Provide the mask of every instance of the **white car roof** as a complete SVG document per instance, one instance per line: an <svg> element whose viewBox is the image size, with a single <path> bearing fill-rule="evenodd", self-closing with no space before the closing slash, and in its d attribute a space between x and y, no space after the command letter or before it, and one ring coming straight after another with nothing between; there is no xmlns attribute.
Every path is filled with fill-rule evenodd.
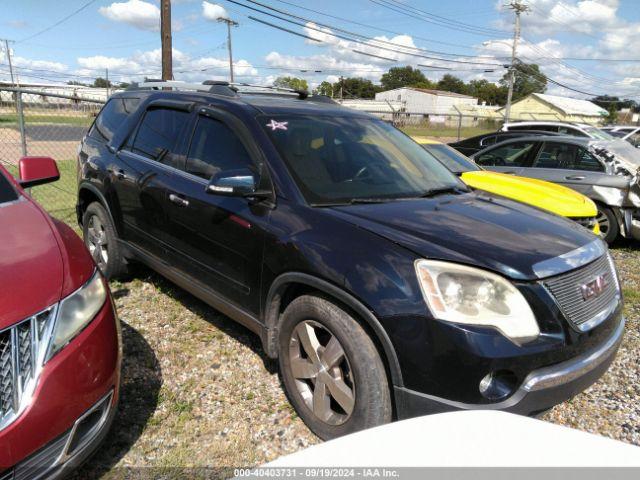
<svg viewBox="0 0 640 480"><path fill-rule="evenodd" d="M479 467L492 466L505 467L522 467L526 466L547 467L585 467L640 466L640 447L523 416L498 411L477 410L445 413L410 419L359 432L314 446L271 462L266 467Z"/></svg>

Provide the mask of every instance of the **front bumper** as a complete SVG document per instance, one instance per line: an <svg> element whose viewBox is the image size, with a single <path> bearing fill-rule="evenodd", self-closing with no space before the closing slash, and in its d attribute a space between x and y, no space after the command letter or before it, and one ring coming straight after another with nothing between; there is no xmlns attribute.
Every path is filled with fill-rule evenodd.
<svg viewBox="0 0 640 480"><path fill-rule="evenodd" d="M73 340L44 366L29 406L18 418L0 433L0 480L4 480L3 474L11 478L39 478L32 474L22 477L18 475L25 465L32 465L32 461L60 446L61 438L71 439L65 455L58 456L50 463L41 463L38 468L40 477L56 477L59 471L66 471L84 460L107 432L119 395L120 368L122 351L119 326L112 303L109 299L92 322ZM99 424L100 428L89 432L87 427ZM97 412L96 407L100 413L100 418L90 414ZM91 417L88 422L83 422L87 414Z"/></svg>
<svg viewBox="0 0 640 480"><path fill-rule="evenodd" d="M550 408L576 395L597 381L607 370L613 361L623 337L625 321L623 317L607 340L597 347L569 360L532 371L510 397L501 402L485 404L472 404L452 401L400 387L395 387L395 395L398 415L400 419L435 413L458 410L484 409L501 410L528 415L533 415Z"/></svg>

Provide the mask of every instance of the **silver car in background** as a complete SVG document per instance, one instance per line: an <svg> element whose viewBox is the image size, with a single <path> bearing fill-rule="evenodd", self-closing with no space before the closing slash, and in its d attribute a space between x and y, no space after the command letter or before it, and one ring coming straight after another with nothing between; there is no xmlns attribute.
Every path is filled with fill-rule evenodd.
<svg viewBox="0 0 640 480"><path fill-rule="evenodd" d="M640 126L635 126L612 126L604 127L600 129L611 135L617 138L619 138L628 142L636 148L640 148Z"/></svg>
<svg viewBox="0 0 640 480"><path fill-rule="evenodd" d="M524 136L502 142L482 150L473 155L472 159L487 170L540 179L560 184L578 191L594 201L598 209L598 219L603 238L610 244L619 236L640 240L640 187L639 183L640 151L628 143L618 140L610 141L571 136Z"/></svg>

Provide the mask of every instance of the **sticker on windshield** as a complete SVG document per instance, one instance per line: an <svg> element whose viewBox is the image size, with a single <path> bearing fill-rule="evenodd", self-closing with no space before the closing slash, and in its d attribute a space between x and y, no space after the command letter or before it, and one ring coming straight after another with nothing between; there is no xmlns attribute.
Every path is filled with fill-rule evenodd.
<svg viewBox="0 0 640 480"><path fill-rule="evenodd" d="M281 130L285 130L286 132L287 128L288 122L278 122L272 119L266 126L272 129L272 131Z"/></svg>

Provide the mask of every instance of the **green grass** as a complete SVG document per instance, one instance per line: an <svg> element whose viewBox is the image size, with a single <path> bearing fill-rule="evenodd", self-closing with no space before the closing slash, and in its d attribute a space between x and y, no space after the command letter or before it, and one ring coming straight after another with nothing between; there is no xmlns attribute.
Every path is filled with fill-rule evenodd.
<svg viewBox="0 0 640 480"><path fill-rule="evenodd" d="M60 172L60 179L52 183L34 187L31 190L31 195L39 204L43 206L48 213L73 227L77 223L75 214L75 210L77 185L76 162L73 160L56 161ZM6 167L12 175L17 176L17 166L10 165Z"/></svg>
<svg viewBox="0 0 640 480"><path fill-rule="evenodd" d="M83 126L88 127L92 122L94 117L88 114L77 114L75 113L67 115L54 115L32 114L27 113L24 118L25 124L27 125L35 123L46 124L61 124L77 126ZM0 114L0 126L18 125L17 114Z"/></svg>

